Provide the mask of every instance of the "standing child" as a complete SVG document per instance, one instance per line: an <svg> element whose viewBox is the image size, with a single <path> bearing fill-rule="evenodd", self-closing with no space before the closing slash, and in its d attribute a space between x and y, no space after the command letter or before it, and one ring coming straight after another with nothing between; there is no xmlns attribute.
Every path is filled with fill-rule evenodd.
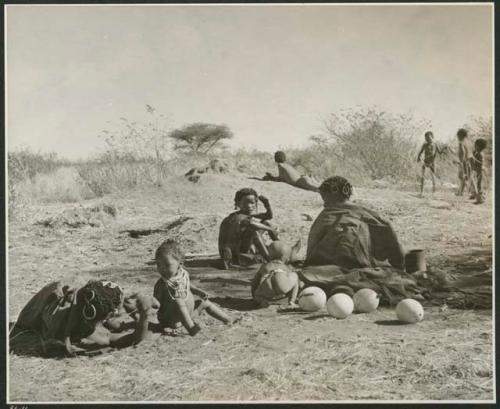
<svg viewBox="0 0 500 409"><path fill-rule="evenodd" d="M470 198L472 199L476 199L476 204L484 203L484 193L482 189L483 181L484 168L483 163L483 155L482 153L487 146L487 141L483 138L478 138L474 144L474 150L472 158L470 160L470 165L472 172L471 183L473 192Z"/></svg>
<svg viewBox="0 0 500 409"><path fill-rule="evenodd" d="M169 239L162 243L156 251L155 256L158 272L161 277L154 286L154 297L159 301L160 305L158 312L158 320L162 328L167 328L174 331L182 325L185 327L191 336L196 335L201 329L198 324L194 322L192 317L195 311L200 314L204 309L213 317L227 324L231 323L230 318L220 309L208 300L208 295L202 290L191 284L189 274L183 267L184 255L175 241ZM195 302L193 294L199 296L201 299Z"/></svg>
<svg viewBox="0 0 500 409"><path fill-rule="evenodd" d="M434 136L432 132L428 130L424 136L426 142L422 146L417 158L417 162L420 162L422 153L424 153L424 161L422 167L421 182L420 191L420 195L423 195L424 184L426 169L429 169L431 177L432 183L432 192L435 193L435 161L436 155L442 153L437 146L437 145L433 140Z"/></svg>
<svg viewBox="0 0 500 409"><path fill-rule="evenodd" d="M299 280L298 275L289 268L286 263L290 261L294 249L280 241L275 241L269 245L268 250L272 261L263 264L253 279L251 288L252 296L256 304L260 306L267 306L269 301L276 301L287 297L289 306L295 307L298 291L301 284Z"/></svg>
<svg viewBox="0 0 500 409"><path fill-rule="evenodd" d="M470 160L471 156L470 149L467 138L468 138L468 133L466 129L461 128L457 132L457 138L459 142L458 149L458 160L459 170L458 175L460 184L459 189L456 194L458 196L462 196L464 191L470 180L470 175L471 171L470 166Z"/></svg>
<svg viewBox="0 0 500 409"><path fill-rule="evenodd" d="M243 188L236 192L234 201L237 211L230 214L221 222L218 241L220 255L224 263L225 270L232 264L241 265L240 255L251 253L255 254L258 253L267 260L271 260L262 236L262 232L268 232L270 239L274 241L278 239L278 235L275 228L269 221L273 216L272 210L268 199L263 196L259 196L255 190L250 188ZM258 202L261 201L266 209L266 213L258 213Z"/></svg>

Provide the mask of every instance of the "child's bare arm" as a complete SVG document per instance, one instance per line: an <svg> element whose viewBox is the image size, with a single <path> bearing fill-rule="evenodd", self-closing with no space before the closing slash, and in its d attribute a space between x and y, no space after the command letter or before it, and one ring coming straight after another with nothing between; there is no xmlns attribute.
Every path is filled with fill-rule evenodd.
<svg viewBox="0 0 500 409"><path fill-rule="evenodd" d="M421 156L424 151L425 147L425 144L423 144L417 158L417 161L420 161L421 160Z"/></svg>
<svg viewBox="0 0 500 409"><path fill-rule="evenodd" d="M205 300L206 300L209 298L208 293L207 293L203 290L197 287L191 283L190 285L191 291L193 294Z"/></svg>
<svg viewBox="0 0 500 409"><path fill-rule="evenodd" d="M267 231L269 232L273 232L276 230L271 227L263 223L255 221L252 221L248 224L251 226L259 230Z"/></svg>

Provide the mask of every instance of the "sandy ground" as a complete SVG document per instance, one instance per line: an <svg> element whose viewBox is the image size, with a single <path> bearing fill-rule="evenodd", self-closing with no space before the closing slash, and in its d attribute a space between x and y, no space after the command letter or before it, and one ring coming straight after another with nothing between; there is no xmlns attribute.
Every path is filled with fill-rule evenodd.
<svg viewBox="0 0 500 409"><path fill-rule="evenodd" d="M206 315L199 318L204 330L196 337L170 337L154 334L151 339L135 347L98 356L55 360L9 355L9 400L14 402L41 401L319 400L383 399L388 400L493 400L492 312L433 307L426 308L424 321L416 325L394 325L395 311L385 307L372 314L355 314L344 320L336 320L322 312L315 313L279 312L276 304L258 311L252 308L248 283L254 270L226 271L191 268L192 281L208 291L234 317L241 316L241 322L227 328ZM90 278L113 279L127 289L150 293L157 278L154 267L148 264L157 246L167 237L178 238L188 254L216 254L219 222L233 209L234 192L241 187L250 186L270 199L282 238L292 243L300 236L305 246L312 221L321 210L322 204L319 195L279 183L255 181L242 176L205 175L198 184L184 184L181 178L169 179L162 188L141 189L82 203L86 206L102 203L114 205L118 215L100 227L48 228L33 223L78 205L30 206L24 220L9 224L9 251L8 302L10 322L14 321L25 303L44 285L53 280L85 281ZM426 248L428 264L459 274L461 265L482 271L491 266L492 236L491 199L479 207L465 198L456 198L451 190L420 198L416 194L388 189L357 189L353 200L376 209L392 221L405 248ZM182 216L192 217L171 230L133 238L123 230L161 228Z"/></svg>

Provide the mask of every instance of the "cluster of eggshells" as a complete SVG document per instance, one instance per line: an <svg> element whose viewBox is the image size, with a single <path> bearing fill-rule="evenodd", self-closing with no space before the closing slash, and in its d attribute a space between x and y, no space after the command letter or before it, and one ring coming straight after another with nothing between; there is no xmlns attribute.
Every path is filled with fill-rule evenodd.
<svg viewBox="0 0 500 409"><path fill-rule="evenodd" d="M315 312L325 307L330 315L338 319L345 319L355 311L361 313L369 313L375 311L378 307L380 299L379 295L373 290L368 288L361 289L356 292L352 298L348 294L342 293L337 293L331 296L328 300L324 291L318 287L311 286L304 289L298 296L298 304L302 310L310 312ZM418 301L408 298L402 300L397 304L395 312L398 320L407 323L417 323L423 320L424 312L422 305Z"/></svg>

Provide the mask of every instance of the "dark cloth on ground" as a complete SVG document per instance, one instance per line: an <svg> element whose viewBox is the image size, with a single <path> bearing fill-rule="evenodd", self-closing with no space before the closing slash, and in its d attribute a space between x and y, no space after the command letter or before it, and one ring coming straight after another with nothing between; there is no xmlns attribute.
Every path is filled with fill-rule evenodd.
<svg viewBox="0 0 500 409"><path fill-rule="evenodd" d="M420 288L416 279L409 274L391 267L378 267L356 268L351 269L333 265L327 266L312 266L306 267L299 274L300 279L308 286L316 286L322 288L326 293L328 297L339 291L347 293L352 296L357 290L369 287L381 295L381 302L390 305L396 304L400 299L410 297L420 299L424 299L427 295L425 289Z"/></svg>
<svg viewBox="0 0 500 409"><path fill-rule="evenodd" d="M309 233L305 265L336 265L347 268L375 267L387 259L393 267L404 269L404 251L390 223L381 218L376 212L351 203L340 203L335 206L325 207L314 222Z"/></svg>
<svg viewBox="0 0 500 409"><path fill-rule="evenodd" d="M111 331L105 327L106 321L97 321L84 318L82 307L78 302L79 292L82 288L58 281L44 286L38 293L34 295L21 311L9 335L9 349L13 353L53 357L67 355L65 340L68 335L72 344L80 348L85 348L90 352L95 351L103 346L110 337ZM103 285L119 288L115 283L102 281ZM98 345L103 339L104 343ZM115 310L115 315L119 311Z"/></svg>

